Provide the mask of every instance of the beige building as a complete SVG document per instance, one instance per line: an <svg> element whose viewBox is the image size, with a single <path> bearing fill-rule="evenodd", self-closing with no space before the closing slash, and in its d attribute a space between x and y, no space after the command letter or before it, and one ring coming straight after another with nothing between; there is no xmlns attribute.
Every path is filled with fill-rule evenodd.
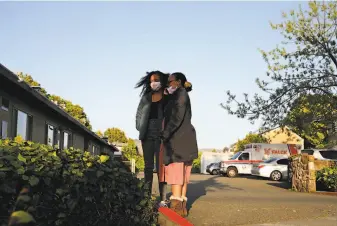
<svg viewBox="0 0 337 226"><path fill-rule="evenodd" d="M304 139L292 131L291 130L289 127L285 126L286 127L281 127L270 130L263 133L261 135L267 139L268 139L269 143L272 144L282 144L280 143L287 144L296 144L301 145L302 150L304 147Z"/></svg>
<svg viewBox="0 0 337 226"><path fill-rule="evenodd" d="M292 131L289 127L285 126L286 127L280 127L261 133L260 134L268 140L268 143L273 144L294 144L301 145L301 149L305 148L304 147L304 139ZM235 151L237 147L237 143L235 143L230 146L230 151Z"/></svg>

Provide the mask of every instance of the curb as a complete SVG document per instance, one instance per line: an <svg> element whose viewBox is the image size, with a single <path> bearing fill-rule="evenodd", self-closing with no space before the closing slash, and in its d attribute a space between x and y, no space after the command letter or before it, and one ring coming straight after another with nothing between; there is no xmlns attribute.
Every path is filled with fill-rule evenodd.
<svg viewBox="0 0 337 226"><path fill-rule="evenodd" d="M193 224L173 211L166 207L161 207L158 209L159 215L158 220L158 224L161 226L193 226Z"/></svg>

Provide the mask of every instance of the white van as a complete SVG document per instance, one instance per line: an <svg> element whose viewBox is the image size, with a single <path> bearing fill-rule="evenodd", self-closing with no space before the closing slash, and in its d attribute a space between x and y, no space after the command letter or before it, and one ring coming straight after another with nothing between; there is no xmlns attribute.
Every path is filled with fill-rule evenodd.
<svg viewBox="0 0 337 226"><path fill-rule="evenodd" d="M315 149L305 149L301 151L302 154L306 154L314 156L315 159L320 160L337 160L337 150L331 149L319 149L321 150Z"/></svg>
<svg viewBox="0 0 337 226"><path fill-rule="evenodd" d="M287 158L291 155L295 155L300 153L300 149L301 149L300 145L292 144L274 144L256 143L246 145L244 151L238 152L231 158L227 161L222 161L220 165L220 173L229 177L235 177L239 174L251 174L252 168L254 163L256 164L264 161L271 158Z"/></svg>

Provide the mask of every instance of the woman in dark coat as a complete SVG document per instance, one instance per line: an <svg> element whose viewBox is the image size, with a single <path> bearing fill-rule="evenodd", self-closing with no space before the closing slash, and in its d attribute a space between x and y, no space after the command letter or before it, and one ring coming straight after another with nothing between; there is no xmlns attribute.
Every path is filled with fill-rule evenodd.
<svg viewBox="0 0 337 226"><path fill-rule="evenodd" d="M154 163L154 158L156 158L156 170L159 179L159 173L160 169L159 164L160 163L159 156L161 142L160 135L162 130L163 112L165 105L163 91L167 84L168 74L165 74L159 71L148 72L137 84L136 88L142 87L141 95L141 99L137 109L136 120L136 128L139 132L139 139L142 142L143 154L145 165L144 173L145 175L145 182L149 184L150 190L152 190ZM166 206L166 183L158 180L159 184L159 189L161 201L159 205L162 206Z"/></svg>
<svg viewBox="0 0 337 226"><path fill-rule="evenodd" d="M178 72L170 75L168 81L168 88L165 90L168 94L168 102L165 108L164 115L164 129L161 136L163 141L164 149L165 181L172 186L172 195L170 198L171 203L170 208L178 214L184 217L187 216L186 204L187 200L186 194L193 161L194 159L198 158L198 149L195 129L191 123L191 118L192 116L190 99L188 93L192 88L191 83L187 82L185 75Z"/></svg>

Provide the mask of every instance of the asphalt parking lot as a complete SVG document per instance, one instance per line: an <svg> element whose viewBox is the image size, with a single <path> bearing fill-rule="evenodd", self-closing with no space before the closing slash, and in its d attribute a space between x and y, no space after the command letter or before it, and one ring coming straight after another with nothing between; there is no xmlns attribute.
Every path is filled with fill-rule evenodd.
<svg viewBox="0 0 337 226"><path fill-rule="evenodd" d="M188 189L189 221L196 226L203 225L226 225L230 226L239 225L300 225L298 226L312 225L337 226L337 196L330 196L315 194L298 193L290 190L285 182L274 182L267 180L254 177L245 177L231 178L220 176L193 174L191 177L191 183ZM153 186L154 192L157 192L157 181L155 181Z"/></svg>

